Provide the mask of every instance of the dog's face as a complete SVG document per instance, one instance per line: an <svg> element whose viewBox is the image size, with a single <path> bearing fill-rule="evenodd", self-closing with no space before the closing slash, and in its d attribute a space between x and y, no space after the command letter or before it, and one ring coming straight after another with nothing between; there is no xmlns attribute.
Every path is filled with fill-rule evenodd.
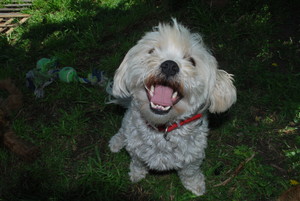
<svg viewBox="0 0 300 201"><path fill-rule="evenodd" d="M188 29L178 23L174 20L173 25L165 24L161 24L152 31L146 34L134 47L130 49L117 71L114 78L113 93L115 97L125 98L132 97L134 106L139 108L142 115L149 123L156 124L164 124L171 121L175 121L205 110L208 108L211 112L222 112L228 109L236 100L236 90L232 83L232 77L224 71L217 69L217 63L215 59L206 48L203 43L200 35L190 33Z"/></svg>

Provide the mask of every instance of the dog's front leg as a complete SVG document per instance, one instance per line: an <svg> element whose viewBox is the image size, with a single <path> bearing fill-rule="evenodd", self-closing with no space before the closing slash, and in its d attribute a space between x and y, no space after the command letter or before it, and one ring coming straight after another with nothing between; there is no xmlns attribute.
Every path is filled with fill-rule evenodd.
<svg viewBox="0 0 300 201"><path fill-rule="evenodd" d="M117 134L116 134L110 139L109 144L110 150L113 152L119 152L126 144L126 134L130 133L130 131L128 131L128 125L131 125L132 119L132 115L131 110L127 110L124 117L122 121L122 125Z"/></svg>
<svg viewBox="0 0 300 201"><path fill-rule="evenodd" d="M148 170L147 168L144 164L144 163L140 161L137 157L133 156L132 155L132 159L130 165L130 173L129 171L130 180L133 182L137 182L141 180L146 177L147 172L148 174Z"/></svg>
<svg viewBox="0 0 300 201"><path fill-rule="evenodd" d="M183 168L179 170L178 169L178 174L185 188L189 190L193 193L198 196L203 195L205 192L205 178L203 174L201 173L200 168L200 164L198 163L196 164L190 164Z"/></svg>
<svg viewBox="0 0 300 201"><path fill-rule="evenodd" d="M109 146L111 151L114 152L119 152L125 145L125 140L126 138L124 134L124 130L125 129L121 128L118 133L111 138L109 142Z"/></svg>

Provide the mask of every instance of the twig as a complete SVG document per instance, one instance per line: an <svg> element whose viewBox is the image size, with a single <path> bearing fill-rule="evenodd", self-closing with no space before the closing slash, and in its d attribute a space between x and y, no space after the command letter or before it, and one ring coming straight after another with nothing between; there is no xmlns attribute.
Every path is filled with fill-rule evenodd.
<svg viewBox="0 0 300 201"><path fill-rule="evenodd" d="M240 163L238 167L235 169L233 173L229 178L222 182L218 184L214 185L214 187L224 186L228 184L233 178L239 174L239 173L248 162L254 158L255 154L254 152L251 156L244 161Z"/></svg>
<svg viewBox="0 0 300 201"><path fill-rule="evenodd" d="M278 170L283 173L287 173L288 172L284 169L280 167L279 166L272 163L271 165L270 163L270 165Z"/></svg>

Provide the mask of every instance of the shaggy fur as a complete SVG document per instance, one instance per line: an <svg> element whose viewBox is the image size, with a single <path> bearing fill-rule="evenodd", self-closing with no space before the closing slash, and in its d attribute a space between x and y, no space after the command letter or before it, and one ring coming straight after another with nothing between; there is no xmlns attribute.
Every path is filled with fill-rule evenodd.
<svg viewBox="0 0 300 201"><path fill-rule="evenodd" d="M208 122L206 116L207 111L214 112L225 112L236 100L236 90L232 82L232 76L224 71L217 69L217 62L204 44L200 35L193 33L174 19L172 24L160 24L147 34L133 47L129 50L114 77L113 94L117 99L121 100L130 98L131 100L119 131L110 141L109 145L112 152L119 152L124 146L131 157L130 170L129 174L131 181L137 182L144 178L150 169L161 170L176 170L185 188L197 195L202 195L205 191L205 179L200 170L200 166L205 156L205 150L207 144ZM155 129L162 125L166 126L186 119L199 113L203 113L203 117L182 126L166 134Z"/></svg>

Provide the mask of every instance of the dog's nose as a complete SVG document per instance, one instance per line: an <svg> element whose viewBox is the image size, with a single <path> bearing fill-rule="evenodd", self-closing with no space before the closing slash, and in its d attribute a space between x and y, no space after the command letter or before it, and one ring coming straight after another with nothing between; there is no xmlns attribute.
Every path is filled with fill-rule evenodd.
<svg viewBox="0 0 300 201"><path fill-rule="evenodd" d="M178 67L177 63L171 60L166 60L168 61L164 61L160 66L161 70L164 75L168 77L176 75L179 71L179 67Z"/></svg>

